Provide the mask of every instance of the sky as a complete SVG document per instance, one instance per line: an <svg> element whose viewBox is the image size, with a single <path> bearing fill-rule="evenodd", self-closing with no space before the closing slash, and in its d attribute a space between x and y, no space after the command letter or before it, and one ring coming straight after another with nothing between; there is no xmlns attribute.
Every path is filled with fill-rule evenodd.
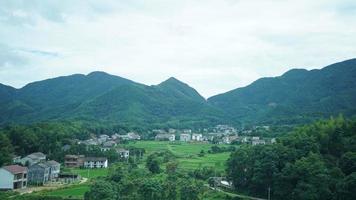
<svg viewBox="0 0 356 200"><path fill-rule="evenodd" d="M155 85L170 77L174 77L194 87L204 98L250 84L258 78L279 76L291 68L304 68L308 69L321 68L327 65L356 57L356 0L350 0L138 0L47 0L0 0L0 83L20 88L31 82L54 77L79 73L87 74L93 71L103 71L149 85Z"/></svg>

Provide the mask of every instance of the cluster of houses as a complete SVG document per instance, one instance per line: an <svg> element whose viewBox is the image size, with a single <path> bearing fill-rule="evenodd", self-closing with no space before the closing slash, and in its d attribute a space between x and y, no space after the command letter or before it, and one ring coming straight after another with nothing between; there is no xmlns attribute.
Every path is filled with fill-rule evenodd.
<svg viewBox="0 0 356 200"><path fill-rule="evenodd" d="M16 164L5 166L0 169L0 190L17 189L26 188L28 183L34 184L38 184L42 185L48 182L52 181L56 181L59 176L60 172L60 163L53 160L46 160L46 155L40 152L36 152L26 156L23 158L15 157L13 161Z"/></svg>
<svg viewBox="0 0 356 200"><path fill-rule="evenodd" d="M205 134L196 133L192 133L192 130L188 129L181 130L169 129L168 132L164 130L158 129L160 130L152 130L156 135L154 140L163 141L174 141L178 140L177 137L179 137L179 141L186 142L194 141L195 142L209 142L219 144L230 144L235 142L254 145L262 145L270 143L274 143L276 142L275 138L263 139L259 137L255 136L239 136L239 132L243 135L253 133L253 130L246 129L242 130L238 130L228 125L218 125L210 130L206 129L201 130ZM265 130L269 130L269 126L257 126L252 129L257 130L261 129Z"/></svg>
<svg viewBox="0 0 356 200"><path fill-rule="evenodd" d="M87 147L92 146L99 146L102 152L103 151L107 151L112 149L117 146L120 142L120 141L135 140L139 140L142 138L136 133L130 132L124 135L120 135L116 133L110 136L105 134L99 135L98 137L94 136L92 136L92 138L82 141L77 141L77 144L83 144L87 146Z"/></svg>

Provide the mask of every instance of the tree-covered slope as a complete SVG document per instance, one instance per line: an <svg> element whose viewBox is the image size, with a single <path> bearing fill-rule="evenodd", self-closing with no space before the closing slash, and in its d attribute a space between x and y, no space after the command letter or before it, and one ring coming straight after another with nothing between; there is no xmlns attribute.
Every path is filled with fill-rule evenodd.
<svg viewBox="0 0 356 200"><path fill-rule="evenodd" d="M208 99L210 104L222 109L231 116L245 122L274 123L286 123L305 122L310 120L337 114L342 113L348 116L356 114L356 59L353 59L331 65L319 70L313 70L309 71L302 69L294 69L287 72L281 76L272 78L263 78L258 80L246 87L233 90L226 93L214 96Z"/></svg>
<svg viewBox="0 0 356 200"><path fill-rule="evenodd" d="M174 78L169 79L156 86L148 86L131 81L120 77L107 74L103 72L94 72L87 75L78 74L50 79L42 81L31 83L20 89L17 89L1 85L0 90L1 99L0 108L2 115L0 118L0 123L14 122L17 123L29 123L41 121L56 120L65 120L70 119L90 121L99 121L114 124L127 123L148 124L159 123L157 124L170 123L176 124L183 123L203 123L208 124L209 122L223 119L223 113L207 104L206 100L195 90L188 85Z"/></svg>

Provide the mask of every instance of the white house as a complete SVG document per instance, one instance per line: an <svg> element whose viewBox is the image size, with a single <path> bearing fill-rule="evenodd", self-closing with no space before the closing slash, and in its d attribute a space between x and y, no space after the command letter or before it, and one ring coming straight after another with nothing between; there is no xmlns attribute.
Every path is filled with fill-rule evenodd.
<svg viewBox="0 0 356 200"><path fill-rule="evenodd" d="M122 149L117 149L117 153L119 154L119 158L125 158L125 159L129 158L129 150L124 149L120 148Z"/></svg>
<svg viewBox="0 0 356 200"><path fill-rule="evenodd" d="M191 140L191 135L189 134L180 134L180 141L182 141L187 142Z"/></svg>
<svg viewBox="0 0 356 200"><path fill-rule="evenodd" d="M192 140L195 141L203 141L203 137L202 134L192 134Z"/></svg>
<svg viewBox="0 0 356 200"><path fill-rule="evenodd" d="M0 190L8 190L17 189L26 188L27 184L27 169L28 168L17 165L12 165L8 166L5 166L1 168L0 169Z"/></svg>
<svg viewBox="0 0 356 200"><path fill-rule="evenodd" d="M107 158L101 157L88 157L84 158L84 168L107 168L108 166L108 162Z"/></svg>

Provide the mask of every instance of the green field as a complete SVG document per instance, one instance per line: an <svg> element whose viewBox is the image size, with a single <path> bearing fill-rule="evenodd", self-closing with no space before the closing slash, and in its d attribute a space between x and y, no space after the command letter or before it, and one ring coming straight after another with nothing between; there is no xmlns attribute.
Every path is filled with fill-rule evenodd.
<svg viewBox="0 0 356 200"><path fill-rule="evenodd" d="M49 196L57 196L66 197L79 198L83 198L85 192L89 190L89 185L85 184L80 184L82 185L75 185L60 189L56 190L49 191L43 192L44 195Z"/></svg>
<svg viewBox="0 0 356 200"><path fill-rule="evenodd" d="M154 152L161 151L169 151L173 153L177 158L179 162L179 166L181 169L192 170L202 167L206 166L213 167L220 171L225 171L225 162L229 157L230 153L224 153L210 154L206 153L212 148L213 144L201 143L191 143L179 142L157 141L139 141L133 142L124 146L131 146L140 148L144 148L146 151L146 156ZM204 150L206 156L202 157L197 156L201 150ZM227 147L230 145L219 145L219 147Z"/></svg>
<svg viewBox="0 0 356 200"><path fill-rule="evenodd" d="M101 176L106 176L108 173L108 169L106 168L102 168L98 169L69 169L69 171L73 173L78 174L82 177L89 178L91 179L94 178Z"/></svg>

